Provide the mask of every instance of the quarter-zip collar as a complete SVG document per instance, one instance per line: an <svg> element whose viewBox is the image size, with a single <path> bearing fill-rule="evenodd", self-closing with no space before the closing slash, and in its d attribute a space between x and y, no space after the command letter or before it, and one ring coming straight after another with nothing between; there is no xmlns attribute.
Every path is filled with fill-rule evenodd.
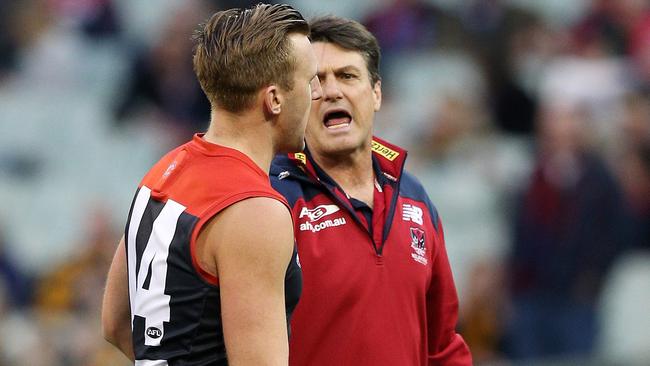
<svg viewBox="0 0 650 366"><path fill-rule="evenodd" d="M376 137L372 139L372 157L373 169L376 179L376 189L379 193L375 192L375 196L382 195L383 201L380 206L382 210L373 213L372 225L373 229L369 231L357 214L356 210L352 207L349 198L341 188L313 159L307 147L303 153L294 153L276 157L271 168L271 174L278 177L278 179L294 179L323 187L327 192L341 207L346 209L356 222L369 234L377 255L382 256L383 246L388 236L395 211L397 199L399 195L399 186L407 154L406 150L400 148ZM381 217L376 217L375 214L381 214ZM382 236L377 236L380 231ZM376 235L371 234L376 231Z"/></svg>

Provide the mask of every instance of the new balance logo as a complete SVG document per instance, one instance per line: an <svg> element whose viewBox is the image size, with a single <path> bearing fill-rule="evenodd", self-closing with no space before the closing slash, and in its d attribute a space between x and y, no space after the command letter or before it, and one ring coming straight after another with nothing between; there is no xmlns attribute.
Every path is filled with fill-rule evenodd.
<svg viewBox="0 0 650 366"><path fill-rule="evenodd" d="M302 208L299 218L303 218L303 217L307 216L311 222L317 221L323 217L331 214L336 212L340 210L337 205L320 205L312 209L309 209L305 207Z"/></svg>
<svg viewBox="0 0 650 366"><path fill-rule="evenodd" d="M423 223L423 210L419 207L409 204L403 204L403 212L402 216L404 221L411 221L420 225L424 224Z"/></svg>

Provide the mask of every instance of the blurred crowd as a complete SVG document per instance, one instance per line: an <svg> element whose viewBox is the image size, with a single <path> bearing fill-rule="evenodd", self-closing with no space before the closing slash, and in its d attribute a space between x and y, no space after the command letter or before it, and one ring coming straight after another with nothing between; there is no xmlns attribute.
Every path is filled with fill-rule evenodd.
<svg viewBox="0 0 650 366"><path fill-rule="evenodd" d="M408 169L422 181L442 216L448 251L460 297L460 331L471 347L476 364L650 364L650 133L650 0L527 1L523 0L362 0L354 8L315 0L287 1L309 16L330 12L359 19L376 35L382 48L383 103L376 122L376 134L409 149ZM0 0L0 201L4 202L0 218L0 365L117 365L129 363L100 338L99 314L105 276L139 178L163 152L207 127L209 107L192 72L192 30L217 8L245 7L258 1L174 0Z"/></svg>

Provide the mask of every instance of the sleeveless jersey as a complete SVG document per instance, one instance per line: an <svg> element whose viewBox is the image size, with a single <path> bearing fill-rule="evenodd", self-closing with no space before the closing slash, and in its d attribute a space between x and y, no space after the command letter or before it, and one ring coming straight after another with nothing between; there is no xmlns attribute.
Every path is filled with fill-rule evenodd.
<svg viewBox="0 0 650 366"><path fill-rule="evenodd" d="M249 197L268 197L276 199L288 206L286 200L270 186L268 175L249 158L239 151L207 142L196 134L191 141L175 149L162 158L146 175L139 186L131 207L125 231L130 306L131 312L133 344L137 366L212 365L227 365L222 326L218 278L201 269L194 255L194 248L199 231L208 220L230 205ZM287 323L299 297L302 285L302 278L295 249L285 276L285 287ZM251 218L251 230L254 230L254 218Z"/></svg>

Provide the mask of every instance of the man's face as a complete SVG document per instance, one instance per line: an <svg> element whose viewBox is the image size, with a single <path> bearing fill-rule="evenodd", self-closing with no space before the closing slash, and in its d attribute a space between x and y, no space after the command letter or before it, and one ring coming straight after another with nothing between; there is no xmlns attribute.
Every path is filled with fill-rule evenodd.
<svg viewBox="0 0 650 366"><path fill-rule="evenodd" d="M370 149L372 137L372 129L375 112L379 110L381 103L381 90L379 81L372 86L365 61L361 53L344 49L334 44L325 42L314 42L313 47L318 63L318 76L322 89L322 98L313 101L306 133L306 137L310 150L317 155L332 157L352 154Z"/></svg>
<svg viewBox="0 0 650 366"><path fill-rule="evenodd" d="M295 152L304 150L304 137L312 100L321 98L321 90L320 85L316 76L317 66L316 58L311 44L306 36L301 34L293 34L289 36L292 47L293 56L296 60L296 66L293 77L293 89L287 92L282 110L283 116L279 121L279 134L281 143L278 147L278 152Z"/></svg>

